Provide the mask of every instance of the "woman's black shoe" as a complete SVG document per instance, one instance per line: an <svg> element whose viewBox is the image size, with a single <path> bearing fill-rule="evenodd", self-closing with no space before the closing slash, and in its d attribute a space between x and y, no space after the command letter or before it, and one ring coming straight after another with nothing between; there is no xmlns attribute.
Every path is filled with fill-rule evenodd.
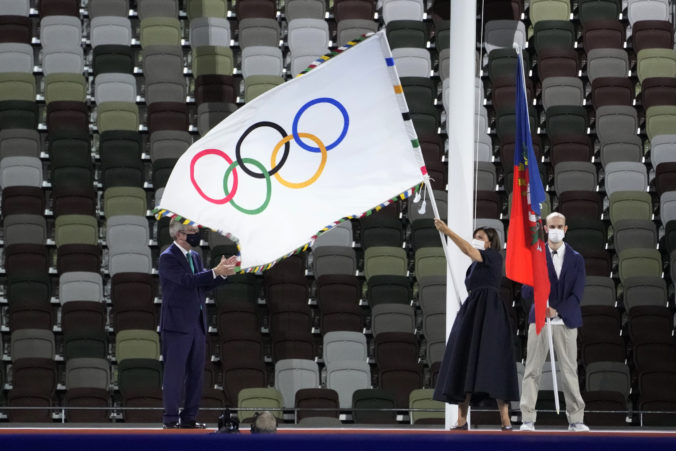
<svg viewBox="0 0 676 451"><path fill-rule="evenodd" d="M511 425L507 426L502 426L501 429L503 431L512 431L513 429Z"/></svg>
<svg viewBox="0 0 676 451"><path fill-rule="evenodd" d="M460 426L457 425L453 427L450 429L451 431L458 430L468 430L468 424L466 421L466 423Z"/></svg>

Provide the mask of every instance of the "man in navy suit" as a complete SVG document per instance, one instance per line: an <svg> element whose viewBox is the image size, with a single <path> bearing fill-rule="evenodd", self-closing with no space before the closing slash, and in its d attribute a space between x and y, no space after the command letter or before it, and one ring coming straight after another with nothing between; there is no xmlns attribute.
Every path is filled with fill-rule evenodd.
<svg viewBox="0 0 676 451"><path fill-rule="evenodd" d="M565 216L555 212L547 216L545 230L548 234L547 248L547 262L551 289L546 313L551 322L537 335L535 330L534 305L530 308L527 353L520 404L522 416L521 430L533 431L536 418L535 408L542 369L549 351L548 335L547 327L551 327L555 357L561 373L559 384L564 393L569 430L579 432L590 431L583 421L585 403L580 394L577 370L577 329L582 326L582 320L580 304L583 294L585 282L585 266L583 257L569 245L563 242L567 228ZM522 296L526 299L533 299L533 288L525 285L522 289Z"/></svg>
<svg viewBox="0 0 676 451"><path fill-rule="evenodd" d="M191 249L200 243L199 229L195 226L183 224L173 218L170 223L169 232L174 241L159 257L159 272L162 297L160 328L162 353L164 365L163 380L163 402L164 408L163 423L165 428L200 428L205 426L196 422L197 414L202 393L205 361L207 324L205 300L206 292L225 282L227 276L235 273L236 256L226 259L222 257L218 265L211 269L204 269L200 256ZM182 402L183 406L179 416L179 408Z"/></svg>

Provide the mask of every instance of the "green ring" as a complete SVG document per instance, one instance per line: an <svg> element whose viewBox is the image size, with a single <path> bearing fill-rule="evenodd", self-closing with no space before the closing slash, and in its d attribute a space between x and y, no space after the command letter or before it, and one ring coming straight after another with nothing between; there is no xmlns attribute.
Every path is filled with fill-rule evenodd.
<svg viewBox="0 0 676 451"><path fill-rule="evenodd" d="M252 158L242 158L242 162L253 165L260 169L266 181L266 199L260 207L253 209L245 209L237 204L234 199L230 200L229 204L239 211L246 214L253 215L259 214L267 208L271 198L271 181L269 173L263 164ZM223 186L226 196L229 196L228 180L231 173L238 164L238 160L234 160L229 166L225 172L223 182Z"/></svg>

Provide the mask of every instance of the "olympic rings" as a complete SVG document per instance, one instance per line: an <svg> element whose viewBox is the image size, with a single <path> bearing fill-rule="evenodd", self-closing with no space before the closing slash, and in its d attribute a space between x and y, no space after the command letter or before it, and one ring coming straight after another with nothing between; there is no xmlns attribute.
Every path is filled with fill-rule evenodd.
<svg viewBox="0 0 676 451"><path fill-rule="evenodd" d="M235 148L235 161L224 152L214 148L202 150L195 154L190 163L190 179L197 193L208 202L220 205L229 203L237 210L245 214L256 215L264 211L269 205L272 194L271 175L282 185L288 188L297 189L308 187L317 181L323 172L328 158L328 151L339 145L346 137L349 126L349 116L345 107L338 101L332 98L324 97L311 100L304 104L294 116L292 124L292 133L288 134L281 125L270 121L263 121L257 122L247 128L238 139ZM303 113L311 107L320 103L327 103L336 107L342 115L344 124L337 139L327 146L316 135L306 132L298 132L298 124ZM195 166L198 160L206 155L216 155L222 157L229 165L224 174L223 181L224 198L213 198L205 194L197 182L195 175ZM319 166L313 175L305 181L299 182L290 182L282 178L278 173L286 162L290 152L290 143L291 139L304 150L315 153L321 153L321 160ZM260 127L270 127L280 133L282 139L275 144L271 156L271 166L269 170L258 160L242 157L242 145L247 136L252 132ZM233 200L238 188L238 174L236 170L237 165L250 177L266 180L266 194L265 199L259 207L251 209L244 208ZM313 141L316 147L309 146L303 142L301 138L305 138ZM279 151L283 146L284 150L280 161L276 162ZM233 177L232 189L227 188L231 173ZM254 165L261 172L254 172L247 165Z"/></svg>
<svg viewBox="0 0 676 451"><path fill-rule="evenodd" d="M279 125L275 123L267 121L261 121L263 122L258 122L250 126L240 137L236 145L236 158L239 165L243 171L252 177L257 178L264 178L264 173L256 173L248 169L244 164L244 162L241 156L241 145L245 138L254 130L260 127L267 126L271 127L276 130L284 137L287 135L286 131ZM268 173L270 175L274 175L284 164L288 156L290 148L288 141L285 144L284 153L280 162L277 166L272 168Z"/></svg>
<svg viewBox="0 0 676 451"><path fill-rule="evenodd" d="M271 182L269 173L261 163L254 159L250 158L242 158L243 162L252 164L260 169L266 181L266 199L260 207L253 209L246 209L240 206L233 200L230 201L230 204L239 211L246 214L255 215L260 213L267 208L271 198ZM239 163L239 160L230 164L224 175L223 184L224 191L228 194L227 182L230 174Z"/></svg>
<svg viewBox="0 0 676 451"><path fill-rule="evenodd" d="M197 153L192 159L190 165L190 179L197 192L206 200L215 204L224 204L230 201L234 196L238 187L238 177L237 172L234 172L233 181L233 190L228 194L226 189L226 196L221 199L215 199L208 196L202 191L195 178L194 170L196 162L202 157L208 155L218 155L222 157L232 166L233 160L226 154L218 149L206 149Z"/></svg>
<svg viewBox="0 0 676 451"><path fill-rule="evenodd" d="M274 174L275 179L283 185L289 188L298 189L306 187L314 183L319 177L323 171L327 160L327 150L322 141L314 135L307 133L299 133L299 137L308 138L315 142L321 151L321 162L315 174L310 178L303 182L294 183L284 180L278 173ZM288 135L279 141L273 150L271 158L271 164L274 166L277 154L281 146L287 143L292 139L294 139L294 135Z"/></svg>
<svg viewBox="0 0 676 451"><path fill-rule="evenodd" d="M294 139L300 147L308 151L317 153L321 151L319 148L306 145L300 138L298 131L298 123L302 114L310 107L319 103L328 103L334 105L342 114L344 122L343 127L339 136L334 142L326 146L327 151L336 147L346 136L349 125L349 116L346 109L341 103L334 99L324 97L326 98L318 98L308 102L300 108L293 119L292 132Z"/></svg>

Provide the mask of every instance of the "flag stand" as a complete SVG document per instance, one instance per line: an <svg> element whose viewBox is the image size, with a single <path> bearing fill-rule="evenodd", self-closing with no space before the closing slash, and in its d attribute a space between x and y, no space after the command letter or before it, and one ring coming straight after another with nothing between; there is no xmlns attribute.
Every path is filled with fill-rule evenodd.
<svg viewBox="0 0 676 451"><path fill-rule="evenodd" d="M549 346L552 375L554 393L555 407L558 415L560 412L560 407L558 393L558 386L556 374L556 370L555 357L553 345L553 340L551 328L551 321L549 317L546 317L546 323L548 331L548 342ZM526 74L523 64L522 48L519 44L513 43L514 50L518 53L519 57L518 59L521 66L521 71L522 75L521 80L523 94L525 98L525 104L528 105L526 86L525 79ZM526 121L529 128L529 134L531 133L530 128L530 122ZM549 304L547 302L547 308L549 308Z"/></svg>

